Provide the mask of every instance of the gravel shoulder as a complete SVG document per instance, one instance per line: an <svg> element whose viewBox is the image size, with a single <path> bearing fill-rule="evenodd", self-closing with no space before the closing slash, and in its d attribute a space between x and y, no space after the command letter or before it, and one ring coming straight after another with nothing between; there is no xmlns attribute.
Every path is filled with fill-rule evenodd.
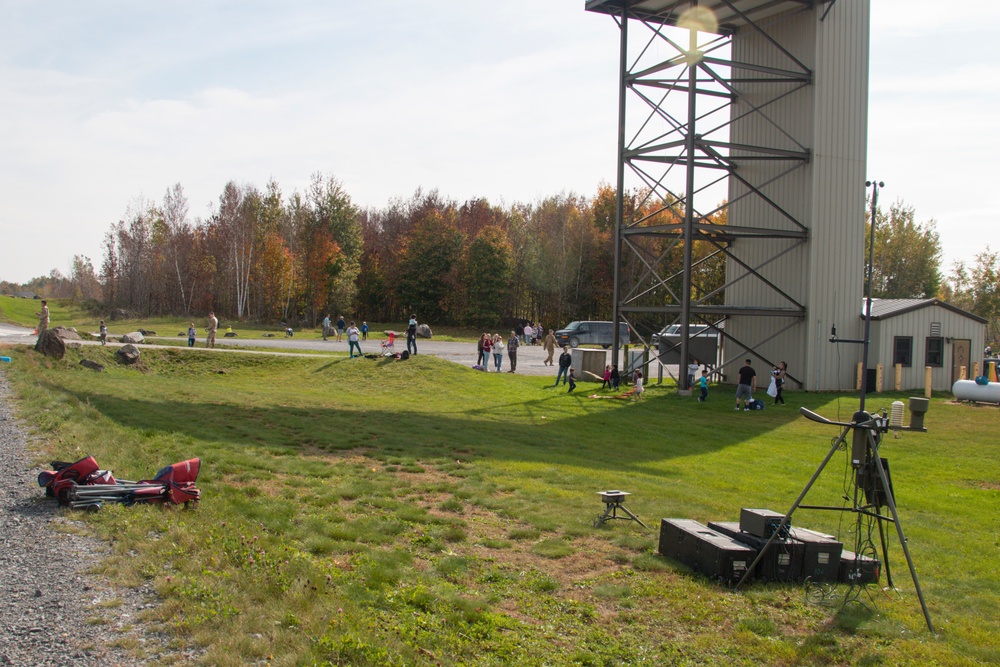
<svg viewBox="0 0 1000 667"><path fill-rule="evenodd" d="M40 468L31 463L36 458L26 429L13 412L10 389L4 371L0 370L0 495L0 665L34 666L114 667L153 664L166 654L164 637L151 634L138 623L142 611L156 605L155 593L150 589L116 589L100 577L87 572L107 553L104 542L83 536L84 526L66 518L53 500L46 498L35 481ZM114 645L114 641L134 645L145 658L139 658Z"/></svg>

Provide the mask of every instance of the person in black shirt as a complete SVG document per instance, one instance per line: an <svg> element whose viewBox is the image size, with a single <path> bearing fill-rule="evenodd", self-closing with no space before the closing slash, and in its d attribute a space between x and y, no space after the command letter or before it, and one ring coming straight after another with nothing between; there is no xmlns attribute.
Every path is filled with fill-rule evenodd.
<svg viewBox="0 0 1000 667"><path fill-rule="evenodd" d="M739 369L739 382L736 394L736 410L740 410L740 400L743 399L744 403L744 410L749 410L753 399L752 394L756 387L756 373L751 364L751 360L747 359L744 366Z"/></svg>
<svg viewBox="0 0 1000 667"><path fill-rule="evenodd" d="M556 387L559 383L560 378L562 378L564 386L566 384L570 367L572 363L572 358L568 347L564 347L563 352L560 356L558 362L559 369L555 383Z"/></svg>

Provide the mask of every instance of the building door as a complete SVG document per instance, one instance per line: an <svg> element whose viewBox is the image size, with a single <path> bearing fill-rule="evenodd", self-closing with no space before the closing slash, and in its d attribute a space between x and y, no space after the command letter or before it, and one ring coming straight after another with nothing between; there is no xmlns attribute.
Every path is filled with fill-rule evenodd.
<svg viewBox="0 0 1000 667"><path fill-rule="evenodd" d="M971 379L972 370L971 365L971 340L967 339L955 339L953 343L952 358L953 362L952 367L952 384L961 378L961 368L964 366L966 370L966 379Z"/></svg>

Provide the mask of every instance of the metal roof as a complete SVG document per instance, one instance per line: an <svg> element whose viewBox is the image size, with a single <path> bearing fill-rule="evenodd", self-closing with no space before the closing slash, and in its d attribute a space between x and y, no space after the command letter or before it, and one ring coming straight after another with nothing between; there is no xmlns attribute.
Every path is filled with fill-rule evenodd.
<svg viewBox="0 0 1000 667"><path fill-rule="evenodd" d="M720 34L731 33L753 21L757 21L778 14L796 9L812 8L831 3L837 0L703 0L696 5L712 10L718 22ZM587 0L585 6L586 11L609 14L621 16L623 5L627 2L631 16L656 23L675 25L683 12L692 6L692 0Z"/></svg>
<svg viewBox="0 0 1000 667"><path fill-rule="evenodd" d="M986 319L940 300L935 298L923 299L872 299L871 319L876 320L887 319L920 309L933 306L939 306L948 310L986 324ZM862 305L860 315L863 319L865 313L865 306L866 300L862 300Z"/></svg>

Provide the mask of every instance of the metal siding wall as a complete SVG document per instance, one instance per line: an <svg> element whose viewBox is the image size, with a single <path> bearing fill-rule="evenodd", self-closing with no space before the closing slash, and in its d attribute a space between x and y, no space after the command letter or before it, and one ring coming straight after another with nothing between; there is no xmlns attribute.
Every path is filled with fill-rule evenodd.
<svg viewBox="0 0 1000 667"><path fill-rule="evenodd" d="M810 324L818 329L818 334L828 333L832 324L837 324L839 336L861 338L864 327L858 313L864 286L864 230L868 92L869 31L869 1L864 0L834 4L818 32L816 79L816 123L813 144L813 225L810 246L811 279L809 300ZM821 378L839 377L845 372L822 335L814 335L811 340L824 340L809 355L817 361L816 375ZM856 359L860 359L862 350L858 349Z"/></svg>
<svg viewBox="0 0 1000 667"><path fill-rule="evenodd" d="M863 0L836 4L822 24L816 10L796 11L770 20L764 28L786 49L815 72L815 83L767 107L767 116L774 124L754 114L733 123L733 142L798 149L775 125L814 152L810 163L761 190L810 229L810 240L759 271L807 309L806 321L758 348L771 361L787 360L790 373L802 380L808 390L853 388L853 369L860 352L847 363L841 346L841 357L828 341L830 324L837 324L840 336L859 339L858 307L863 288L864 183L867 119L869 1ZM757 196L735 201L746 189L730 178L730 224L795 230L795 226ZM755 31L746 29L733 37L733 59L791 70L791 62ZM748 277L727 289L727 303L744 306L791 306L756 277ZM731 252L755 268L792 242L784 240L736 240ZM734 316L726 326L733 335L754 346L781 327L757 317ZM787 163L747 164L739 168L749 181L759 183L787 167ZM776 84L740 84L750 104L768 100ZM732 260L727 264L727 281L747 273ZM734 117L747 110L747 102L734 104Z"/></svg>
<svg viewBox="0 0 1000 667"><path fill-rule="evenodd" d="M984 347L985 325L958 313L936 306L931 306L880 321L885 333L883 339L886 344L885 353L878 356L871 355L872 368L877 363L883 363L892 377L892 344L894 336L913 336L913 355L911 368L903 368L902 379L903 390L923 390L926 361L926 340L929 336L931 323L941 322L941 338L971 339L971 361L981 361L981 353ZM951 378L952 368L952 345L945 344L943 366L932 369L932 388L936 391L950 391L952 386ZM970 380L972 371L969 367Z"/></svg>

